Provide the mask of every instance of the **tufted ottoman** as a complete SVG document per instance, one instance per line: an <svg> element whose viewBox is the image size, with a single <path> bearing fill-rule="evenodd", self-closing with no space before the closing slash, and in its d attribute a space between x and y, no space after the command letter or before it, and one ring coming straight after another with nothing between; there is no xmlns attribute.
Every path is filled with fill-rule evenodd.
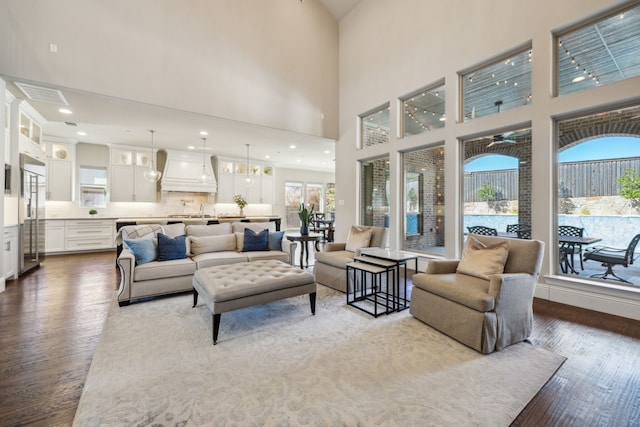
<svg viewBox="0 0 640 427"><path fill-rule="evenodd" d="M200 269L194 274L192 281L194 292L194 308L197 304L198 296L202 296L213 317L213 345L217 343L221 314L225 312L309 293L311 312L315 315L316 285L313 275L300 269L278 260L262 260L256 261L216 266Z"/></svg>

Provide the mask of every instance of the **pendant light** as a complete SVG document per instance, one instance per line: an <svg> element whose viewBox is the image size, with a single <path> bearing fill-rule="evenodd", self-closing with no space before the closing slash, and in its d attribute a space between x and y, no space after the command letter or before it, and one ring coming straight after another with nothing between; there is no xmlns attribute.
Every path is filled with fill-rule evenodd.
<svg viewBox="0 0 640 427"><path fill-rule="evenodd" d="M203 156L202 173L200 179L201 182L206 183L212 183L213 181L212 176L207 172L205 158L205 150L206 138L202 137L203 143L203 150L202 148Z"/></svg>
<svg viewBox="0 0 640 427"><path fill-rule="evenodd" d="M162 172L155 169L154 154L154 130L150 130L151 136L151 161L148 169L143 173L144 179L150 182L158 182L162 176Z"/></svg>
<svg viewBox="0 0 640 427"><path fill-rule="evenodd" d="M246 144L247 150L246 172L246 176L245 181L247 187L252 186L253 184L253 180L250 176L249 167L249 156L250 144Z"/></svg>

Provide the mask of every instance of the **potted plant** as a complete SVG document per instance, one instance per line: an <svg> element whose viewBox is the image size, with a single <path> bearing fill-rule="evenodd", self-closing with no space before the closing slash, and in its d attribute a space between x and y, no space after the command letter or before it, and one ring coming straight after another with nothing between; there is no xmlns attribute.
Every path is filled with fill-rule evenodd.
<svg viewBox="0 0 640 427"><path fill-rule="evenodd" d="M240 196L239 194L234 196L234 201L239 208L240 210L239 216L244 216L243 212L243 208L248 205L248 203L245 198L241 195Z"/></svg>
<svg viewBox="0 0 640 427"><path fill-rule="evenodd" d="M97 215L98 211L95 209L90 209L89 212L90 215L93 216Z"/></svg>
<svg viewBox="0 0 640 427"><path fill-rule="evenodd" d="M302 203L298 212L299 217L301 222L300 235L309 235L309 225L313 220L314 214L313 209L313 205L309 210L305 207L304 203Z"/></svg>

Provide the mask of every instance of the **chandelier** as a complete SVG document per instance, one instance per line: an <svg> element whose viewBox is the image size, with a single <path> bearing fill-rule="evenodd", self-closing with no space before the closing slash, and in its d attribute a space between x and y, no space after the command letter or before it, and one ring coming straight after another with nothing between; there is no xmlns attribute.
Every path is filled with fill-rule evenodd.
<svg viewBox="0 0 640 427"><path fill-rule="evenodd" d="M253 180L250 176L249 165L249 154L250 144L245 144L247 148L247 152L246 169L246 176L245 180L246 186L252 186L253 184Z"/></svg>
<svg viewBox="0 0 640 427"><path fill-rule="evenodd" d="M154 154L154 130L150 130L151 136L151 161L147 170L143 174L146 181L153 182L158 182L162 176L162 172L158 171L155 167Z"/></svg>

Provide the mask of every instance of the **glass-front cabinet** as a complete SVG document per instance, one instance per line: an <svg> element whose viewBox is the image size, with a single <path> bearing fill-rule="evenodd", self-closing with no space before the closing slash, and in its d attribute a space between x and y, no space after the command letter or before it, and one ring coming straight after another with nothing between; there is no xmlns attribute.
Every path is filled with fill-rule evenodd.
<svg viewBox="0 0 640 427"><path fill-rule="evenodd" d="M148 150L139 151L135 149L126 147L111 147L111 195L110 200L113 202L155 202L157 199L157 183L144 180L144 173L151 163L153 154Z"/></svg>
<svg viewBox="0 0 640 427"><path fill-rule="evenodd" d="M19 138L20 152L24 153L30 156L43 161L45 160L45 147L42 143L42 131L41 124L46 121L38 112L25 102L21 102L19 106L19 111L15 119L19 128Z"/></svg>
<svg viewBox="0 0 640 427"><path fill-rule="evenodd" d="M222 158L216 156L215 160L218 186L217 199L217 203L233 203L233 195L240 194L246 197L249 203L258 204L273 204L274 180L275 169L273 165L267 163L229 158Z"/></svg>
<svg viewBox="0 0 640 427"><path fill-rule="evenodd" d="M47 184L46 199L52 201L73 201L73 167L75 155L74 144L56 141L46 141L46 155L47 175L46 186Z"/></svg>

